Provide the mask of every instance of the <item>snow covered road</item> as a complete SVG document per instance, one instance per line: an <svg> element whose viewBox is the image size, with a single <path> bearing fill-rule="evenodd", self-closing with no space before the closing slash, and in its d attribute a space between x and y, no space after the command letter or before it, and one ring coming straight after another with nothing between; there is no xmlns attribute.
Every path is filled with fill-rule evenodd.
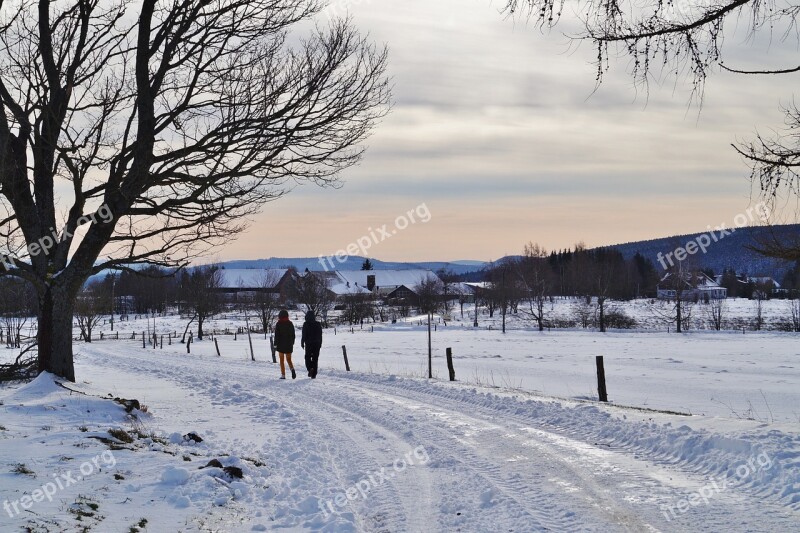
<svg viewBox="0 0 800 533"><path fill-rule="evenodd" d="M204 492L192 489L192 481L172 488L192 504L178 512L205 516L204 521L188 521L194 527L226 531L272 530L381 531L788 531L800 530L800 436L775 430L742 428L727 433L687 427L681 417L486 391L463 385L325 370L315 382L299 372L298 380L278 381L275 365L137 349L123 343L82 348L77 371L95 386L144 401L155 416L147 423L168 433L195 430L215 453L258 458L265 464L269 486L249 491L227 507L204 500Z"/></svg>

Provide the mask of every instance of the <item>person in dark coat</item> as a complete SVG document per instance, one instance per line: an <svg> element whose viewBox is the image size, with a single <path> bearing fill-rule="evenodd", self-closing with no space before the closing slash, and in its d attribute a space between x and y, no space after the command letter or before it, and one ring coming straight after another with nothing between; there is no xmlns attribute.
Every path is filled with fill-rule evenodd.
<svg viewBox="0 0 800 533"><path fill-rule="evenodd" d="M279 319L274 329L275 332L274 337L275 350L279 353L280 361L281 379L286 379L285 374L285 365L284 360L285 358L291 371L292 379L296 379L296 374L291 357L296 336L294 324L289 319L288 311L284 309L279 312Z"/></svg>
<svg viewBox="0 0 800 533"><path fill-rule="evenodd" d="M322 326L316 319L313 311L306 312L305 321L302 328L301 347L305 349L305 364L310 378L315 379L317 374L319 354L322 342Z"/></svg>

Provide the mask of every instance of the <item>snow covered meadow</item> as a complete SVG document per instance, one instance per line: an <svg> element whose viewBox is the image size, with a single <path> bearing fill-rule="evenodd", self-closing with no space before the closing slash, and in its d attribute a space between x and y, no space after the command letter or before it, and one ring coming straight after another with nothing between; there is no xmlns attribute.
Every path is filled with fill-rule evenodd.
<svg viewBox="0 0 800 533"><path fill-rule="evenodd" d="M294 357L299 379L281 381L264 335L252 335L256 362L250 360L248 335L217 335L221 358L212 339L192 342L190 355L175 339L162 348L142 347L141 338L130 339L132 331L183 332L185 321L175 316L116 322L121 339L76 344L77 383L58 384L47 374L28 384L4 385L0 390L0 531L744 531L795 531L800 529L800 339L796 333L693 330L680 336L656 325L636 331L551 330L539 333L519 317L510 317L508 333L499 332L499 317L479 316L479 329L457 312L447 326L437 321L433 334L434 380L427 380L427 329L416 320L326 330L317 381L305 377L299 345ZM595 355L604 355L610 403L596 403ZM207 328L222 330L244 324L232 314L216 318ZM457 382L448 382L444 352L453 348ZM731 302L731 318L748 316L748 302ZM113 397L138 400L141 407L128 413ZM346 345L352 372L345 372L341 346ZM785 316L775 301L766 316ZM644 311L629 310L642 324L649 320Z"/></svg>

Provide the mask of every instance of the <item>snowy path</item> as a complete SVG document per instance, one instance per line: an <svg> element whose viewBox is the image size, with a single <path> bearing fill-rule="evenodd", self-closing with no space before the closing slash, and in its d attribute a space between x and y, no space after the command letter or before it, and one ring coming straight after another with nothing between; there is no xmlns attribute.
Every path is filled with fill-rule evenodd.
<svg viewBox="0 0 800 533"><path fill-rule="evenodd" d="M346 531L783 531L800 530L800 515L785 494L777 494L770 484L749 483L713 494L708 504L691 505L667 519L664 508L674 507L718 473L698 453L676 458L659 444L686 437L703 451L704 441L684 428L669 429L644 422L608 416L595 407L490 395L464 386L360 374L326 371L314 382L299 372L298 380L279 381L273 364L130 350L121 345L112 351L91 348L81 358L82 376L93 371L104 386L124 389L128 395L141 394L156 416L155 424L168 431L197 430L220 448L241 457L256 453L267 465L273 485L269 492L242 503L240 513L252 515L258 508L270 522L270 529ZM795 439L771 474L797 484L798 457ZM247 521L229 516L218 527L239 532ZM747 459L753 450L740 449L728 458L723 447L721 459Z"/></svg>

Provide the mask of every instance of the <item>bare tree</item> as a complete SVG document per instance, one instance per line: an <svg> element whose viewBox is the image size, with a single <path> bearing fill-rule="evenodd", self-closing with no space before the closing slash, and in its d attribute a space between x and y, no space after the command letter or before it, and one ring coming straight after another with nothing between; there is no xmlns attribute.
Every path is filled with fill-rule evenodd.
<svg viewBox="0 0 800 533"><path fill-rule="evenodd" d="M267 202L288 193L293 182L306 180L321 185L334 184L341 171L359 162L363 141L387 108L389 90L385 73L386 53L363 40L347 20L334 20L302 39L289 34L325 7L316 0L256 0L158 1L40 0L0 4L0 238L0 270L32 282L39 298L39 368L74 381L71 329L75 298L89 276L109 268L131 268L134 264L184 265L213 246L229 241L245 228L245 220Z"/></svg>
<svg viewBox="0 0 800 533"><path fill-rule="evenodd" d="M196 319L198 324L198 339L202 341L204 334L203 325L207 320L220 312L224 306L219 290L222 278L219 268L214 265L194 268L189 272L184 272L181 281L181 293L183 302L190 311L192 315L190 322Z"/></svg>
<svg viewBox="0 0 800 533"><path fill-rule="evenodd" d="M445 314L449 314L449 302L458 292L455 286L458 282L458 277L452 269L442 268L436 272L436 273L441 281L442 295Z"/></svg>
<svg viewBox="0 0 800 533"><path fill-rule="evenodd" d="M710 299L705 308L708 316L714 329L719 332L722 328L724 317L727 311L727 303L725 299Z"/></svg>
<svg viewBox="0 0 800 533"><path fill-rule="evenodd" d="M595 310L592 304L592 298L589 296L578 298L572 307L573 311L573 316L578 324L585 329L589 328L593 324L594 320Z"/></svg>
<svg viewBox="0 0 800 533"><path fill-rule="evenodd" d="M383 322L387 321L389 317L389 313L390 309L386 299L377 294L372 296L371 304L371 308L374 314L373 319L374 321Z"/></svg>
<svg viewBox="0 0 800 533"><path fill-rule="evenodd" d="M464 318L464 306L474 295L473 291L469 289L467 285L463 283L459 283L453 286L452 290L456 297L460 308L460 316L463 321Z"/></svg>
<svg viewBox="0 0 800 533"><path fill-rule="evenodd" d="M327 315L334 303L335 296L329 288L329 283L328 278L323 275L311 272L307 272L297 279L294 297L298 303L304 305L307 311L312 311L318 316L323 318L323 322L327 322Z"/></svg>
<svg viewBox="0 0 800 533"><path fill-rule="evenodd" d="M552 286L550 273L550 269L547 263L547 253L545 249L534 243L528 243L525 247L523 257L517 264L516 272L523 287L528 306L525 312L536 324L540 332L544 330L546 306L548 300L552 293L551 290Z"/></svg>
<svg viewBox="0 0 800 533"><path fill-rule="evenodd" d="M357 324L363 325L364 320L372 316L374 310L372 306L373 298L372 294L358 291L354 287L353 290L341 296L341 302L344 306L343 312L340 318L353 326Z"/></svg>
<svg viewBox="0 0 800 533"><path fill-rule="evenodd" d="M653 312L667 322L675 325L677 333L681 333L690 328L692 315L692 307L691 302L697 298L692 295L695 288L702 280L703 274L691 268L686 261L680 261L670 267L659 285L668 295L666 308L656 306L652 307Z"/></svg>
<svg viewBox="0 0 800 533"><path fill-rule="evenodd" d="M428 344L428 369L429 379L432 379L432 346L431 325L433 315L443 308L442 295L443 297L443 289L441 280L434 276L429 276L419 282L414 291L417 297L418 307L421 313L425 313L427 318Z"/></svg>
<svg viewBox="0 0 800 533"><path fill-rule="evenodd" d="M794 332L800 332L800 299L795 298L788 301L789 309L791 314L792 326Z"/></svg>
<svg viewBox="0 0 800 533"><path fill-rule="evenodd" d="M94 329L99 323L102 318L104 313L108 312L110 304L96 289L99 284L95 284L78 294L75 305L75 317L83 340L88 343L92 343L92 334Z"/></svg>
<svg viewBox="0 0 800 533"><path fill-rule="evenodd" d="M754 329L757 331L761 331L764 325L763 304L766 299L765 295L760 291L755 291L753 296L754 304Z"/></svg>
<svg viewBox="0 0 800 533"><path fill-rule="evenodd" d="M612 293L612 284L614 276L612 266L607 264L595 265L593 274L594 290L596 297L597 321L600 332L606 332L607 329L606 316L608 309L607 303Z"/></svg>
<svg viewBox="0 0 800 533"><path fill-rule="evenodd" d="M253 298L252 304L258 313L259 320L265 333L269 331L275 321L277 314L281 307L281 295L275 292L280 279L279 274L274 270L265 270L259 277L257 281L258 286Z"/></svg>
<svg viewBox="0 0 800 533"><path fill-rule="evenodd" d="M0 318L4 327L0 327L0 343L3 339L2 330L5 330L5 341L9 347L20 347L22 330L31 316L35 316L36 310L36 298L31 286L28 282L10 277L0 277Z"/></svg>
<svg viewBox="0 0 800 533"><path fill-rule="evenodd" d="M516 273L518 269L516 261L510 258L506 258L495 265L490 272L491 286L489 291L490 297L501 312L502 322L502 332L506 333L506 321L507 315L517 304L520 299L522 292L521 284Z"/></svg>

